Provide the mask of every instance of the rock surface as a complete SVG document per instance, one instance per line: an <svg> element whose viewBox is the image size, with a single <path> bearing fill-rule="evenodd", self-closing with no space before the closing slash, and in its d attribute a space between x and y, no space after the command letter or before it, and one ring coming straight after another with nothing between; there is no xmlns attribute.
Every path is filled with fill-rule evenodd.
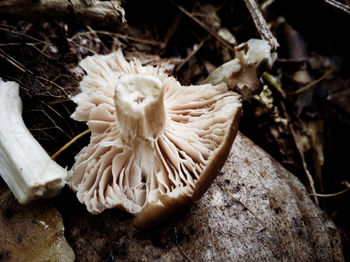
<svg viewBox="0 0 350 262"><path fill-rule="evenodd" d="M222 171L210 188L200 200L192 205L188 210L169 220L167 224L146 232L139 231L131 226L132 216L122 211L108 210L99 215L90 215L83 206L73 199L73 195L64 194L63 199L58 199L56 203L63 216L66 228L66 236L75 251L77 261L328 261L344 261L339 234L333 222L318 208L314 205L300 181L251 141L239 133L233 146L230 156ZM67 205L68 200L71 204Z"/></svg>

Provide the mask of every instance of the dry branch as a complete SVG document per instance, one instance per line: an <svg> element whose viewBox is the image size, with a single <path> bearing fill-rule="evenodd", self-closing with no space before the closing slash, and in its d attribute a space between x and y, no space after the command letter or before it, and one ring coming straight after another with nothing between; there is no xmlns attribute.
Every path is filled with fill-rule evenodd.
<svg viewBox="0 0 350 262"><path fill-rule="evenodd" d="M82 22L88 24L120 24L125 22L125 13L123 9L120 5L120 2L115 0L109 1L87 0L42 0L38 1L26 0L5 0L0 2L0 15L6 18L24 19L31 21L47 17L56 18L60 18L73 16Z"/></svg>
<svg viewBox="0 0 350 262"><path fill-rule="evenodd" d="M338 1L334 0L322 0L326 3L334 7L347 13L348 14L350 14L350 6L342 3Z"/></svg>
<svg viewBox="0 0 350 262"><path fill-rule="evenodd" d="M279 45L276 38L274 37L269 28L257 4L255 0L244 0L245 3L251 15L257 29L259 33L262 38L268 41L272 48L272 51L275 51L278 47Z"/></svg>

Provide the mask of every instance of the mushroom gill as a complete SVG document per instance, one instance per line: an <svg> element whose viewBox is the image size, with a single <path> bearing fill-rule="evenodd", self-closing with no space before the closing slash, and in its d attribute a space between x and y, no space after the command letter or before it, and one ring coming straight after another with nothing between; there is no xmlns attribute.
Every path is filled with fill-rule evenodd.
<svg viewBox="0 0 350 262"><path fill-rule="evenodd" d="M77 194L79 201L85 204L89 212L98 213L110 208L120 208L137 215L133 223L140 227L148 226L163 217L199 198L206 190L217 175L225 161L237 132L241 106L240 96L233 92L227 90L226 86L208 84L197 86L183 86L172 77L167 76L161 69L149 66L143 66L136 60L127 62L120 51L109 55L95 55L82 60L81 65L87 73L80 85L81 93L72 98L77 105L76 110L72 116L75 120L86 121L91 131L91 141L76 157L76 161L70 172L70 186Z"/></svg>

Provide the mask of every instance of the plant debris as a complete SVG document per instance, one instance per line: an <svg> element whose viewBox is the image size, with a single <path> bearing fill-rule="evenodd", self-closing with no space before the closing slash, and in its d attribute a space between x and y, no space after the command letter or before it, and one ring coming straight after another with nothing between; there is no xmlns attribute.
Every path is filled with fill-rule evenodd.
<svg viewBox="0 0 350 262"><path fill-rule="evenodd" d="M26 205L20 205L3 183L0 183L0 261L31 261L35 262L54 261L74 261L75 257L74 253L64 236L64 227L61 215L50 203L43 201L39 201Z"/></svg>

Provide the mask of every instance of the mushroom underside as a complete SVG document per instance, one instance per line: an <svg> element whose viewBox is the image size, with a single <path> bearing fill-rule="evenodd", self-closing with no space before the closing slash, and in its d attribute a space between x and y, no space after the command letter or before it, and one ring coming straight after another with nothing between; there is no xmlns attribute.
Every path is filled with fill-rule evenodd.
<svg viewBox="0 0 350 262"><path fill-rule="evenodd" d="M123 57L114 54L108 56L97 56L90 58L98 61L103 73L91 68L91 61L84 62L83 67L88 72L81 85L82 92L72 99L79 105L73 116L76 120L86 121L91 131L91 142L76 157L76 162L70 172L70 186L77 194L78 199L87 206L88 210L93 213L99 213L108 208L120 208L134 214L171 205L179 206L187 204L188 200L199 198L213 180L224 163L223 159L228 153L237 130L241 104L239 95L227 90L225 86L207 84L199 86L182 86L173 78L169 77L152 67L144 67L136 62L127 63ZM118 121L113 90L120 80L119 72L123 70L129 74L150 75L157 77L163 84L165 120L161 131L157 137L126 139L123 133L123 128ZM96 74L99 74L100 82L96 83Z"/></svg>

